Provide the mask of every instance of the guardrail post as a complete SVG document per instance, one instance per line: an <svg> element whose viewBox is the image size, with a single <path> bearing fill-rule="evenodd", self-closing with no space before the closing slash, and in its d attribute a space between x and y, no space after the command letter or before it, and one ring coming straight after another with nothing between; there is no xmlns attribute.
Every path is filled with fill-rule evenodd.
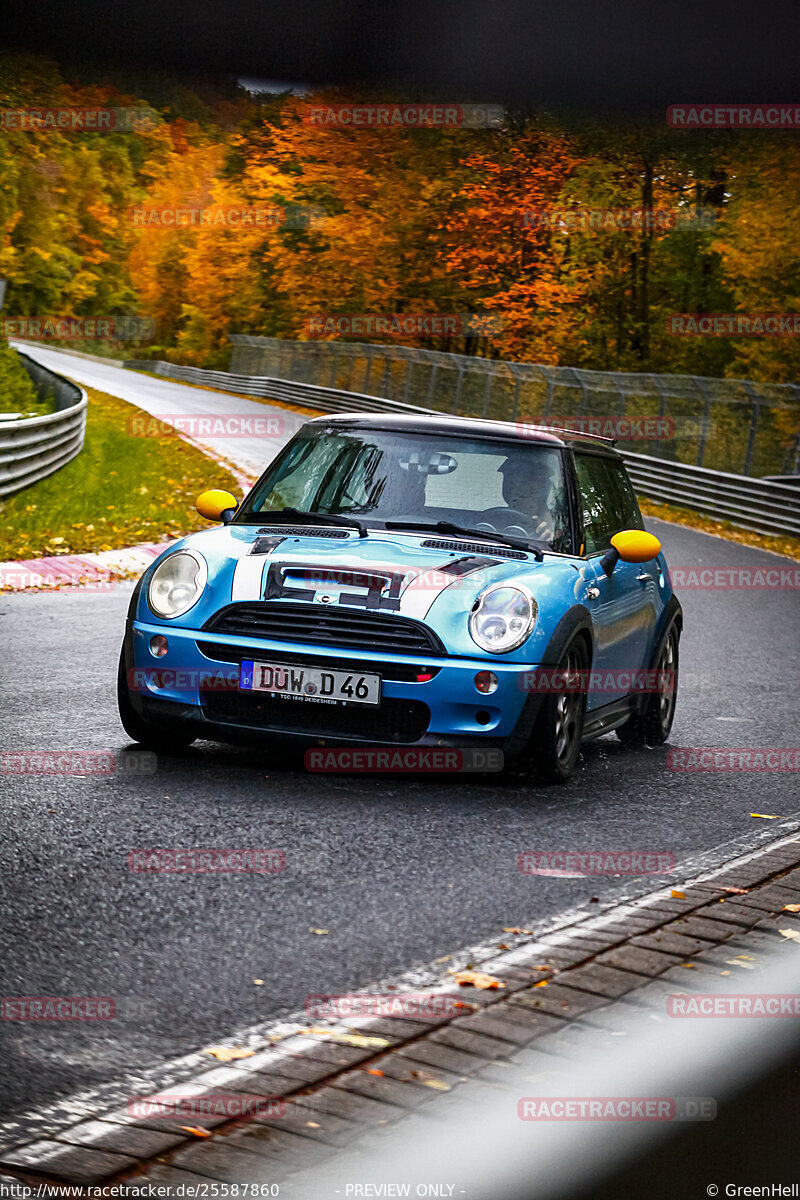
<svg viewBox="0 0 800 1200"><path fill-rule="evenodd" d="M487 417L489 409L491 386L493 375L487 370L486 377L486 382L482 415L484 419Z"/></svg>
<svg viewBox="0 0 800 1200"><path fill-rule="evenodd" d="M453 403L451 411L453 415L460 415L460 403L464 372L463 365L458 367L458 375Z"/></svg>
<svg viewBox="0 0 800 1200"><path fill-rule="evenodd" d="M753 401L753 409L748 436L743 472L746 476L751 474L752 461L754 453L757 429L760 420L761 408L761 404L758 398L754 393L751 385L748 381L744 381L744 387L750 397Z"/></svg>
<svg viewBox="0 0 800 1200"><path fill-rule="evenodd" d="M691 376L694 386L700 393L704 400L704 404L699 446L696 465L701 467L703 463L709 426L711 418L711 409L712 399L710 393L706 387L705 383L702 383L699 377Z"/></svg>
<svg viewBox="0 0 800 1200"><path fill-rule="evenodd" d="M519 401L519 397L521 385L521 376L516 373L515 380L515 387L512 405L511 421L517 421Z"/></svg>
<svg viewBox="0 0 800 1200"><path fill-rule="evenodd" d="M332 389L336 385L338 364L338 354L335 350L331 350L329 356L331 360L331 369L329 377L329 385ZM336 344L332 342L331 346L334 347Z"/></svg>
<svg viewBox="0 0 800 1200"><path fill-rule="evenodd" d="M434 363L431 372L429 382L427 397L427 407L432 409L435 390L438 367L438 363Z"/></svg>
<svg viewBox="0 0 800 1200"><path fill-rule="evenodd" d="M408 403L411 389L412 375L413 369L415 364L415 360L409 359L406 364L406 370L403 393L403 402Z"/></svg>
<svg viewBox="0 0 800 1200"><path fill-rule="evenodd" d="M364 346L366 363L365 375L363 385L363 389L366 394L368 389L373 357L373 350L371 346Z"/></svg>

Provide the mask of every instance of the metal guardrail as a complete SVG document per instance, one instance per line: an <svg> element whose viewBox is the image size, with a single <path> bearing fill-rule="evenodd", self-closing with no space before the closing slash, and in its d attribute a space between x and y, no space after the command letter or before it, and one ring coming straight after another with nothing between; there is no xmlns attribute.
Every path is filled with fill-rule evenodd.
<svg viewBox="0 0 800 1200"><path fill-rule="evenodd" d="M235 372L293 380L360 393L370 393L454 415L533 422L547 418L558 424L568 417L655 418L673 430L669 435L637 446L645 454L706 468L757 477L800 473L800 386L700 376L604 371L495 359L408 346L334 341L318 342L239 334L228 337L233 346L231 369Z"/></svg>
<svg viewBox="0 0 800 1200"><path fill-rule="evenodd" d="M238 374L179 365L157 360L127 360L124 365L129 368L152 371L172 380L191 382L226 391L303 406L325 412L388 411L410 414L421 413L435 414L436 410L395 401L390 399L277 378Z"/></svg>
<svg viewBox="0 0 800 1200"><path fill-rule="evenodd" d="M667 461L623 451L626 466L637 493L655 501L685 507L740 527L771 536L786 535L800 537L800 496L796 487L789 484L756 479Z"/></svg>
<svg viewBox="0 0 800 1200"><path fill-rule="evenodd" d="M797 488L788 483L767 481L630 452L622 452L637 493L659 502L686 507L739 527L768 535L800 536L800 501ZM442 415L435 410L380 397L283 379L239 374L177 365L155 360L128 360L125 367L152 371L168 379L200 384L226 391L303 406L325 412L386 411L414 414Z"/></svg>
<svg viewBox="0 0 800 1200"><path fill-rule="evenodd" d="M54 393L57 412L30 418L14 418L0 421L0 497L9 495L45 478L73 459L81 451L84 440L88 398L83 389L21 354L21 358L38 391Z"/></svg>

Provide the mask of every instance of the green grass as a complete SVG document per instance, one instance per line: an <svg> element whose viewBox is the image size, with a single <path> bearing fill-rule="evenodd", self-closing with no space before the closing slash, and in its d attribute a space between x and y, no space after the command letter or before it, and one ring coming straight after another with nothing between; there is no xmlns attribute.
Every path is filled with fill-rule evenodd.
<svg viewBox="0 0 800 1200"><path fill-rule="evenodd" d="M237 484L229 472L176 436L136 437L127 432L132 418L145 415L137 407L88 388L89 404L85 444L78 457L51 476L0 502L0 560L38 557L43 555L93 552L126 547L139 542L168 540L209 525L194 509L196 496L208 488L221 488L238 494Z"/></svg>

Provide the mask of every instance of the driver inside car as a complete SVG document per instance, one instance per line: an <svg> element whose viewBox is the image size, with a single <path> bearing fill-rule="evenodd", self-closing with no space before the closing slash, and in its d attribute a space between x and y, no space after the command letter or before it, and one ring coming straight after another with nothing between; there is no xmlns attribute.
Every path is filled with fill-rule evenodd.
<svg viewBox="0 0 800 1200"><path fill-rule="evenodd" d="M550 541L555 533L550 515L553 511L551 503L553 482L549 474L531 473L530 464L510 455L498 469L502 479L502 495L508 510L504 512L502 507L493 508L483 515L484 522L489 523L501 533L514 534Z"/></svg>

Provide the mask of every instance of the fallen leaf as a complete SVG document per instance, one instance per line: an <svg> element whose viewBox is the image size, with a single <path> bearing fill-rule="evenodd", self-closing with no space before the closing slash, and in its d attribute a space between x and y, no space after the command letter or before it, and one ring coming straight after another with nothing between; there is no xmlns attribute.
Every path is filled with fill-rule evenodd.
<svg viewBox="0 0 800 1200"><path fill-rule="evenodd" d="M513 934L525 934L529 935L533 933L533 931L529 929L518 927L503 927L503 932Z"/></svg>
<svg viewBox="0 0 800 1200"><path fill-rule="evenodd" d="M257 978L256 978L252 981L254 985L261 986L264 984L264 980Z"/></svg>
<svg viewBox="0 0 800 1200"><path fill-rule="evenodd" d="M731 972L726 970L720 972L720 975L725 976L730 976Z"/></svg>
<svg viewBox="0 0 800 1200"><path fill-rule="evenodd" d="M792 929L779 929L778 932L784 937L788 939L800 942L800 933Z"/></svg>
<svg viewBox="0 0 800 1200"><path fill-rule="evenodd" d="M330 931L327 929L310 927L309 932L316 935L327 935Z"/></svg>
<svg viewBox="0 0 800 1200"><path fill-rule="evenodd" d="M179 1126L180 1129L189 1133L196 1137L205 1138L212 1136L210 1132L199 1127L185 1126Z"/></svg>
<svg viewBox="0 0 800 1200"><path fill-rule="evenodd" d="M590 898L589 903L599 903L599 898L595 897L591 897L593 898Z"/></svg>
<svg viewBox="0 0 800 1200"><path fill-rule="evenodd" d="M482 972L471 970L467 970L454 973L454 979L461 986L471 986L480 989L501 989L505 988L505 984L492 976Z"/></svg>
<svg viewBox="0 0 800 1200"><path fill-rule="evenodd" d="M686 969L696 969L695 965L690 962L685 962L680 964L680 966Z"/></svg>
<svg viewBox="0 0 800 1200"><path fill-rule="evenodd" d="M746 888L740 888L732 886L725 886L722 890L732 893L737 894L747 894L750 889Z"/></svg>
<svg viewBox="0 0 800 1200"><path fill-rule="evenodd" d="M385 1073L381 1070L376 1068L371 1068L366 1070L365 1072L375 1076L384 1077Z"/></svg>
<svg viewBox="0 0 800 1200"><path fill-rule="evenodd" d="M738 961L734 960L725 960L726 964L733 966L737 966L743 969L753 970L755 968L751 963Z"/></svg>
<svg viewBox="0 0 800 1200"><path fill-rule="evenodd" d="M232 1061L252 1056L256 1053L252 1050L240 1047L228 1047L219 1045L205 1048L202 1052L213 1056L222 1062Z"/></svg>
<svg viewBox="0 0 800 1200"><path fill-rule="evenodd" d="M685 893L679 890L675 889L671 889L671 897L677 899L686 899Z"/></svg>
<svg viewBox="0 0 800 1200"><path fill-rule="evenodd" d="M505 943L500 943L497 945L497 949L502 950L508 950L509 946Z"/></svg>
<svg viewBox="0 0 800 1200"><path fill-rule="evenodd" d="M749 815L754 818L768 819L772 820L777 819L789 819L783 817L779 815L770 815L758 813L750 813Z"/></svg>
<svg viewBox="0 0 800 1200"><path fill-rule="evenodd" d="M306 1127L317 1129L321 1128L321 1125L318 1123L310 1121L305 1123Z"/></svg>
<svg viewBox="0 0 800 1200"><path fill-rule="evenodd" d="M548 985L548 981L546 980L542 980L533 985L535 986L533 987L539 988L544 987Z"/></svg>
<svg viewBox="0 0 800 1200"><path fill-rule="evenodd" d="M354 1034L350 1034L323 1027L309 1027L299 1032L323 1037L327 1040L360 1048L381 1048L389 1046L390 1042L386 1039L378 1037L371 1037Z"/></svg>
<svg viewBox="0 0 800 1200"><path fill-rule="evenodd" d="M422 1080L423 1085L437 1090L446 1091L450 1091L450 1086L442 1081L431 1079L431 1080Z"/></svg>
<svg viewBox="0 0 800 1200"><path fill-rule="evenodd" d="M782 910L788 912L796 913L800 912L800 904L796 904L792 903L794 904L785 905Z"/></svg>

